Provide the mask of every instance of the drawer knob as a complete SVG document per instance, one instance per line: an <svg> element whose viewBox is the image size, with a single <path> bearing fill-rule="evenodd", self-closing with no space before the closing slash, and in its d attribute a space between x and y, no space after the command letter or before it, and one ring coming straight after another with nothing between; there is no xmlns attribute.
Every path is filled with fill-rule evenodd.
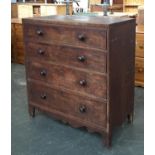
<svg viewBox="0 0 155 155"><path fill-rule="evenodd" d="M41 76L46 76L47 72L46 70L42 70L40 73Z"/></svg>
<svg viewBox="0 0 155 155"><path fill-rule="evenodd" d="M80 82L79 82L81 86L86 86L87 83L86 80L80 80Z"/></svg>
<svg viewBox="0 0 155 155"><path fill-rule="evenodd" d="M84 56L79 56L78 59L80 62L84 62L86 59L86 57Z"/></svg>
<svg viewBox="0 0 155 155"><path fill-rule="evenodd" d="M44 50L40 49L38 49L38 54L42 55L46 52Z"/></svg>
<svg viewBox="0 0 155 155"><path fill-rule="evenodd" d="M43 35L43 31L42 30L38 30L36 31L37 35L42 36Z"/></svg>
<svg viewBox="0 0 155 155"><path fill-rule="evenodd" d="M80 34L79 33L78 38L80 41L84 41L85 39L85 35L84 34Z"/></svg>
<svg viewBox="0 0 155 155"><path fill-rule="evenodd" d="M81 105L79 108L79 111L82 113L86 113L87 109L85 105Z"/></svg>
<svg viewBox="0 0 155 155"><path fill-rule="evenodd" d="M47 98L46 94L42 94L41 97L41 99L45 100Z"/></svg>

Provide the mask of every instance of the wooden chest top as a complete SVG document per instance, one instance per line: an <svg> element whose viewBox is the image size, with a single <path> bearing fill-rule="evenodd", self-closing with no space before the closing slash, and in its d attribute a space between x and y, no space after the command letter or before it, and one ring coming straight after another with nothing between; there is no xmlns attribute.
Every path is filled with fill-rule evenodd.
<svg viewBox="0 0 155 155"><path fill-rule="evenodd" d="M55 15L53 16L39 17L23 19L24 23L29 22L29 19L31 19L31 23L33 24L37 22L38 23L39 21L40 25L42 23L50 23L60 25L81 25L79 26L87 25L95 27L99 27L103 28L103 26L106 27L109 25L116 24L120 24L120 23L133 21L133 19L129 18L125 18L109 17L101 16L103 17L97 16L79 16L75 15L71 16L55 16Z"/></svg>

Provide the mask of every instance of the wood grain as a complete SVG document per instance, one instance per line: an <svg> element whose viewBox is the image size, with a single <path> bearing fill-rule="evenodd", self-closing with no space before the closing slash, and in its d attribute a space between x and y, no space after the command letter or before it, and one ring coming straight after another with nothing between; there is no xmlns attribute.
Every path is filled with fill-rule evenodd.
<svg viewBox="0 0 155 155"><path fill-rule="evenodd" d="M41 17L29 19L23 19L24 27L24 35L26 54L26 72L29 107L29 112L31 116L35 116L35 109L38 109L63 122L68 123L73 127L86 127L91 132L98 132L102 134L106 145L111 147L112 139L112 131L114 127L123 124L123 122L129 118L132 118L134 111L134 82L135 48L135 19L123 18L90 17L80 16L80 18L76 16L52 16L48 17Z"/></svg>
<svg viewBox="0 0 155 155"><path fill-rule="evenodd" d="M85 94L95 96L106 99L107 94L106 93L106 77L107 76L93 73L88 73L83 71L77 70L71 68L58 65L44 63L42 62L37 61L33 62L27 62L28 76L29 78L38 80L43 81L47 83L53 87L58 87L76 91ZM81 81L84 80L86 81L86 84L80 84L80 80ZM46 72L46 75L41 75L42 70Z"/></svg>
<svg viewBox="0 0 155 155"><path fill-rule="evenodd" d="M30 102L39 106L43 108L46 107L50 111L54 110L59 111L65 114L66 116L67 117L74 116L74 117L84 121L92 123L97 125L106 127L106 103L95 102L87 99L84 97L79 96L70 94L66 92L54 89L51 88L40 84L36 82L36 83L28 82L29 86ZM80 109L83 106L85 106L86 110L82 112ZM104 117L100 114L103 113L104 115ZM42 97L47 96L44 98Z"/></svg>
<svg viewBox="0 0 155 155"><path fill-rule="evenodd" d="M103 51L99 50L94 50L87 48L82 48L70 47L63 45L54 45L54 44L50 46L47 44L41 43L39 44L31 42L27 44L27 57L30 59L40 59L40 60L52 62L60 64L64 64L64 65L76 67L86 69L90 69L88 70L99 72L106 73L107 71L106 65L107 53ZM82 60L79 59L83 56L85 58Z"/></svg>
<svg viewBox="0 0 155 155"><path fill-rule="evenodd" d="M106 49L106 31L102 30L103 31L95 29L95 32L93 29L87 28L83 28L77 27L79 28L73 27L66 27L50 25L50 26L45 25L41 25L37 24L38 25L25 25L25 34L27 39L28 37L30 41L35 41L53 43L62 44L73 45L81 47L97 48L100 49ZM40 35L38 35L37 32L40 31L43 33ZM84 37L80 39L80 36L82 36Z"/></svg>

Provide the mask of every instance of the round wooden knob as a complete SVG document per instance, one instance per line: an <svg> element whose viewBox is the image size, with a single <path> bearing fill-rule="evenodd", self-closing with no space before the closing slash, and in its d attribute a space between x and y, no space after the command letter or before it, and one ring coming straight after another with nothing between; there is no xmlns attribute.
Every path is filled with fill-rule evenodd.
<svg viewBox="0 0 155 155"><path fill-rule="evenodd" d="M84 56L79 56L78 59L80 62L84 62L86 59L86 57Z"/></svg>
<svg viewBox="0 0 155 155"><path fill-rule="evenodd" d="M45 100L47 98L46 94L42 94L41 97L41 99Z"/></svg>
<svg viewBox="0 0 155 155"><path fill-rule="evenodd" d="M81 105L79 108L79 111L82 113L86 113L87 109L85 105Z"/></svg>
<svg viewBox="0 0 155 155"><path fill-rule="evenodd" d="M39 30L36 31L37 35L42 36L43 35L43 31L39 29Z"/></svg>
<svg viewBox="0 0 155 155"><path fill-rule="evenodd" d="M86 86L87 83L86 80L80 80L80 82L79 82L81 86Z"/></svg>
<svg viewBox="0 0 155 155"><path fill-rule="evenodd" d="M43 55L45 52L43 49L38 49L38 54Z"/></svg>
<svg viewBox="0 0 155 155"><path fill-rule="evenodd" d="M84 34L80 34L79 33L78 38L80 41L84 41L85 39L85 38Z"/></svg>
<svg viewBox="0 0 155 155"><path fill-rule="evenodd" d="M41 76L46 76L47 72L46 70L42 70L40 73Z"/></svg>

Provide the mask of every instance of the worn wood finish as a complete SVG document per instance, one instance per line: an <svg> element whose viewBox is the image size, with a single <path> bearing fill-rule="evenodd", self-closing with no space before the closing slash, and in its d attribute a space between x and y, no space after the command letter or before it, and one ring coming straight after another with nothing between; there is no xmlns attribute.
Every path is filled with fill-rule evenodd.
<svg viewBox="0 0 155 155"><path fill-rule="evenodd" d="M48 44L42 43L38 44L38 43L29 42L31 43L27 44L27 54L30 59L40 59L46 61L53 62L59 64L63 64L69 66L76 67L84 69L88 69L91 71L106 73L106 63L107 53L101 50L93 50L89 48L82 48L70 47L63 45L56 45L54 44L50 46Z"/></svg>
<svg viewBox="0 0 155 155"><path fill-rule="evenodd" d="M92 95L103 98L106 98L106 77L107 76L98 74L91 72L87 72L80 70L75 70L75 69L59 65L50 64L44 63L40 61L38 61L33 62L27 62L27 69L31 72L28 72L28 74L29 78L30 78L43 81L49 83L50 86L51 84L51 87L61 87L67 89L68 89L89 95Z"/></svg>
<svg viewBox="0 0 155 155"><path fill-rule="evenodd" d="M32 24L34 25L27 25L26 28L26 35L29 40L37 41L47 43L57 43L62 44L73 45L81 47L89 47L101 49L106 49L106 31L102 30L93 29L76 27L63 27L55 25L48 25L50 26L38 24L36 25Z"/></svg>
<svg viewBox="0 0 155 155"><path fill-rule="evenodd" d="M111 42L111 47L109 44L109 57L106 59L109 59L108 64L108 66L110 74L108 78L109 82L109 97L110 95L109 102L110 106L109 108L110 112L109 110L110 125L113 126L122 124L123 121L125 121L127 115L133 115L134 101L134 67L135 63L134 59L135 55L135 23L132 23L128 24L123 24L112 27L110 32L109 37L113 39L108 43L110 44ZM116 109L119 109L119 112L116 112ZM126 37L126 36L130 36L131 38ZM122 61L126 63L122 64ZM119 50L119 55L118 53ZM118 91L117 93L115 92Z"/></svg>
<svg viewBox="0 0 155 155"><path fill-rule="evenodd" d="M90 17L68 16L51 16L42 18L23 19L24 27L24 35L26 54L26 68L27 84L29 107L29 112L31 116L35 116L35 108L45 112L55 118L69 124L74 127L81 127L85 126L90 132L98 132L102 134L106 145L111 146L112 130L115 126L121 125L127 119L133 118L134 96L134 79L135 35L135 19L125 18ZM86 60L76 58L80 56L85 56ZM36 34L38 28L42 30ZM85 34L81 35L77 39L77 34Z"/></svg>
<svg viewBox="0 0 155 155"><path fill-rule="evenodd" d="M83 96L79 96L71 94L68 93L60 90L55 89L51 89L51 88L44 85L42 85L38 82L29 82L30 88L30 102L31 102L37 106L44 108L45 107L51 109L53 109L62 113L64 113L64 115L68 115L65 117L70 117L70 115L81 120L82 121L89 122L97 126L106 127L106 103L99 102L93 101L89 99L89 100ZM104 113L104 117L101 117L100 113Z"/></svg>

